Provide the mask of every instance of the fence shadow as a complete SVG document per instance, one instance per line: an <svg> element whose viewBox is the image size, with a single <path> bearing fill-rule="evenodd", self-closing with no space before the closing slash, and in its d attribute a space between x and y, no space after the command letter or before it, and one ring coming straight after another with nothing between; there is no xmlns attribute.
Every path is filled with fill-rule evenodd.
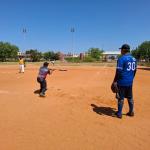
<svg viewBox="0 0 150 150"><path fill-rule="evenodd" d="M150 67L147 67L143 68L139 68L137 69L143 70L150 71Z"/></svg>

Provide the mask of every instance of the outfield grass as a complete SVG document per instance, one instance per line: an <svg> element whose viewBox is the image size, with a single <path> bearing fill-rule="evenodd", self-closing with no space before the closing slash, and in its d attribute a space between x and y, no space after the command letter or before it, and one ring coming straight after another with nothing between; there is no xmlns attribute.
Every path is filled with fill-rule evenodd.
<svg viewBox="0 0 150 150"><path fill-rule="evenodd" d="M17 65L19 63L17 62L0 62L0 65Z"/></svg>
<svg viewBox="0 0 150 150"><path fill-rule="evenodd" d="M142 62L137 63L141 66L143 66L150 67L150 63Z"/></svg>
<svg viewBox="0 0 150 150"><path fill-rule="evenodd" d="M81 63L77 63L65 62L56 61L54 66L105 66L112 67L116 66L116 63L114 62L92 62L86 63L88 62L84 63L86 62ZM18 65L18 62L0 62L0 65ZM35 65L39 65L38 66L43 64L43 62L26 62L27 66L29 64Z"/></svg>
<svg viewBox="0 0 150 150"><path fill-rule="evenodd" d="M55 61L55 65L53 66L103 66L110 67L114 67L116 66L116 62L85 62L77 63L67 62ZM18 62L0 62L0 65L18 65ZM40 66L44 63L42 62L26 62L26 65L30 64L38 66ZM150 67L150 63L143 63L139 62L138 65L141 66ZM50 65L52 65L51 62Z"/></svg>

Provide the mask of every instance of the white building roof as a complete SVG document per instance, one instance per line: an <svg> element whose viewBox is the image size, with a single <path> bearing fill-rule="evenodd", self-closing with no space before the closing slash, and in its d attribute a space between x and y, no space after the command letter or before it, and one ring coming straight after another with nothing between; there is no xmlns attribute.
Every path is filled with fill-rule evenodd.
<svg viewBox="0 0 150 150"><path fill-rule="evenodd" d="M119 55L120 53L120 51L104 51L103 54L108 55Z"/></svg>

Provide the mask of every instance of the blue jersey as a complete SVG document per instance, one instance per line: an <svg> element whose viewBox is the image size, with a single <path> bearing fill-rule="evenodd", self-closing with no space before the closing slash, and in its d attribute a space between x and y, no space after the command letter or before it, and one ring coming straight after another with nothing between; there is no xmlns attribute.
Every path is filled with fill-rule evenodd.
<svg viewBox="0 0 150 150"><path fill-rule="evenodd" d="M126 54L124 55L123 55L118 59L117 64L117 73L118 75L117 84L121 86L128 86L132 85L135 73L137 67L137 63L135 58L132 56L130 55L132 54Z"/></svg>

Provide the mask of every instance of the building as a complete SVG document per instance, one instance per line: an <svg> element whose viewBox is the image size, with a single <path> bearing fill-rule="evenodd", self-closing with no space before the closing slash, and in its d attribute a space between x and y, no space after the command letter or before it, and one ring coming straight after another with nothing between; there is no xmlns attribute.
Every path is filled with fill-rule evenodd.
<svg viewBox="0 0 150 150"><path fill-rule="evenodd" d="M21 52L18 52L18 56L25 56L25 53Z"/></svg>
<svg viewBox="0 0 150 150"><path fill-rule="evenodd" d="M103 58L102 56L103 61L106 61L110 62L114 60L117 60L119 55L120 55L120 51L104 51L103 54Z"/></svg>
<svg viewBox="0 0 150 150"><path fill-rule="evenodd" d="M76 58L80 56L79 54L73 53L75 54L68 52L70 53L64 54L65 59L66 58L72 58L70 57Z"/></svg>

